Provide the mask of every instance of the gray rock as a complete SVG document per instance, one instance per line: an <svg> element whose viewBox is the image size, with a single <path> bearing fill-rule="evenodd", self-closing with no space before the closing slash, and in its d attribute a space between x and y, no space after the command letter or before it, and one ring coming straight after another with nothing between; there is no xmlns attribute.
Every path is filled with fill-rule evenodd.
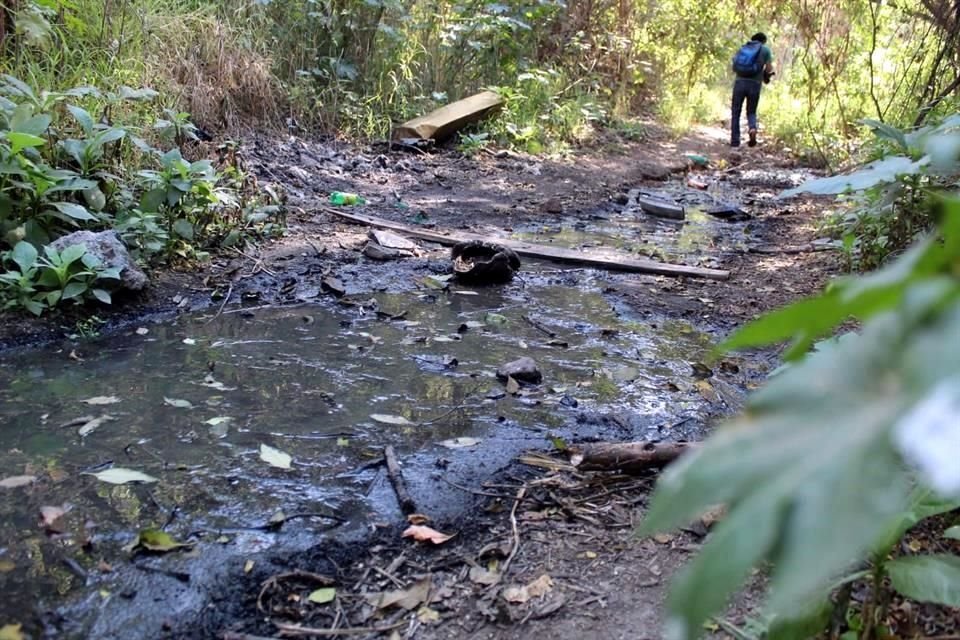
<svg viewBox="0 0 960 640"><path fill-rule="evenodd" d="M535 361L529 357L523 357L503 365L497 370L496 374L498 378L505 380L512 377L515 381L533 384L539 384L542 380L542 375Z"/></svg>
<svg viewBox="0 0 960 640"><path fill-rule="evenodd" d="M120 269L120 284L118 288L133 291L139 291L145 288L149 282L145 273L137 267L124 244L114 230L96 233L89 231L78 231L62 237L52 242L51 246L60 253L67 247L75 245L84 245L88 253L97 257L104 267L115 267Z"/></svg>

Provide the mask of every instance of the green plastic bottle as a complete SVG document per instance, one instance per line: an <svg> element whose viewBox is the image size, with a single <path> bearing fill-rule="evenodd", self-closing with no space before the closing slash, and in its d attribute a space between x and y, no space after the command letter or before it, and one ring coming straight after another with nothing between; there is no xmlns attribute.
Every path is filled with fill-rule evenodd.
<svg viewBox="0 0 960 640"><path fill-rule="evenodd" d="M349 205L365 204L365 199L357 194L347 192L333 191L329 197L329 203L340 206Z"/></svg>

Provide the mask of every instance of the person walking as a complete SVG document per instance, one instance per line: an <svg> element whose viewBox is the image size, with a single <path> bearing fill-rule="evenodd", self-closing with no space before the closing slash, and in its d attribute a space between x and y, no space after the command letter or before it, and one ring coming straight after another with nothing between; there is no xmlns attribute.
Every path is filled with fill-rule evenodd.
<svg viewBox="0 0 960 640"><path fill-rule="evenodd" d="M773 65L773 55L771 49L766 45L767 37L761 32L753 35L750 41L742 46L733 58L732 67L737 76L733 89L731 115L731 147L739 147L741 140L741 113L745 101L748 124L748 145L753 148L757 142L757 110L763 84L769 83L774 74Z"/></svg>

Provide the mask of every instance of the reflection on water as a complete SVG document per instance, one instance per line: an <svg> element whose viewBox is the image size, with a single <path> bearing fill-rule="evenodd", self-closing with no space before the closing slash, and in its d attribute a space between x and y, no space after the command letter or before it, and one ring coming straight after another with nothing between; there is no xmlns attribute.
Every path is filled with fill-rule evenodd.
<svg viewBox="0 0 960 640"><path fill-rule="evenodd" d="M453 292L426 296L378 294L378 308L403 320L379 320L372 306L302 307L195 317L83 345L80 362L62 351L37 351L6 358L0 366L0 477L25 473L39 477L30 487L0 491L0 592L6 596L0 614L28 605L38 592L63 592L80 581L61 561L63 556L75 557L93 571L99 558L129 541L136 530L165 524L177 507L173 528L181 536L197 530L230 530L267 521L273 513L333 513L361 520L372 508L355 473L387 444L402 445L404 451L429 450L445 439L463 436L494 439L505 421L544 431L572 420L571 397L583 408L603 403L645 413L675 415L700 401L695 392L664 394L667 382L689 377L690 363L700 360L710 345L709 338L683 322L670 321L652 326L620 317L600 295L571 287L510 288L479 291L479 296ZM493 374L499 365L527 354L535 359L544 373L544 384L519 396L496 399L504 387ZM161 480L155 485L111 486L81 472L110 463L152 474ZM294 456L292 470L274 469L259 459L259 444L271 445ZM68 512L45 533L38 524L41 506L63 506ZM263 536L237 536L239 553L263 546ZM371 414L402 416L414 424L384 424L370 419ZM608 372L618 383L612 398L597 381ZM110 416L83 438L78 433L91 419ZM119 402L90 405L83 400L115 397ZM545 328L569 346L552 345ZM92 541L94 554L75 553Z"/></svg>

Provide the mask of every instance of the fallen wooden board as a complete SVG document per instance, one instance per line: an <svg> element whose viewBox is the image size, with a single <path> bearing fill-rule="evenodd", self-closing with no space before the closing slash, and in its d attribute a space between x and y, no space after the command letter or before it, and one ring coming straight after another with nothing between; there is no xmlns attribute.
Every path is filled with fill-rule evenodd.
<svg viewBox="0 0 960 640"><path fill-rule="evenodd" d="M729 271L658 262L636 258L619 252L603 252L567 249L498 238L493 242L512 249L518 254L523 256L577 264L605 269L656 274L660 275L696 277L717 280L725 280L729 278ZM340 218L359 224L396 231L415 238L434 242L448 246L471 240L491 241L490 237L463 232L441 232L418 229L399 223L371 216L346 212L335 208L321 206L320 209Z"/></svg>
<svg viewBox="0 0 960 640"><path fill-rule="evenodd" d="M480 120L502 107L504 100L498 93L490 91L486 91L449 104L425 115L406 122L394 128L392 135L393 140L416 139L432 139L439 142L451 136L464 127Z"/></svg>
<svg viewBox="0 0 960 640"><path fill-rule="evenodd" d="M643 472L665 466L680 456L696 447L694 443L671 443L631 442L629 443L593 443L569 447L571 464L580 470L616 471L630 474Z"/></svg>

